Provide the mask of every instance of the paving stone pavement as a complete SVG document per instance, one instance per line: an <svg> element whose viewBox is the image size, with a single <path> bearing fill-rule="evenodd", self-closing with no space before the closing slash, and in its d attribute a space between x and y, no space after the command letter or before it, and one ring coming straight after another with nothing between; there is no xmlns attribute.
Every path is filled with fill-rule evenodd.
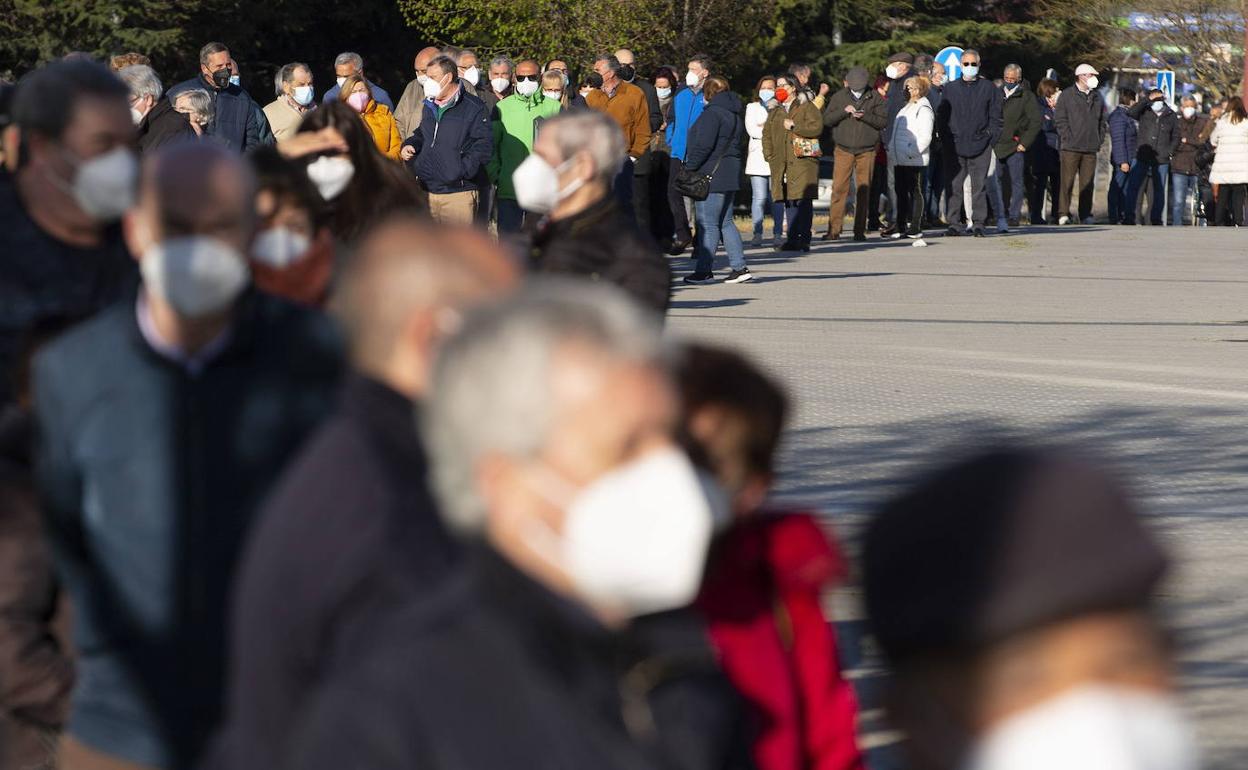
<svg viewBox="0 0 1248 770"><path fill-rule="evenodd" d="M1248 274L1248 236L1233 229L1068 227L1032 228L982 239L931 237L925 249L894 241L819 243L805 256L749 250L754 282L676 288L668 327L676 334L732 344L754 355L786 382L797 402L787 439L777 497L816 504L853 556L869 508L900 481L953 452L1014 435L1077 444L1103 455L1125 474L1152 522L1177 556L1177 568L1160 593L1180 646L1180 679L1186 704L1196 722L1209 769L1242 767L1248 755ZM878 705L882 674L863 633L855 584L828 597L864 707L863 739L877 768L902 768L895 739L879 722ZM672 260L677 277L690 271L688 258Z"/></svg>

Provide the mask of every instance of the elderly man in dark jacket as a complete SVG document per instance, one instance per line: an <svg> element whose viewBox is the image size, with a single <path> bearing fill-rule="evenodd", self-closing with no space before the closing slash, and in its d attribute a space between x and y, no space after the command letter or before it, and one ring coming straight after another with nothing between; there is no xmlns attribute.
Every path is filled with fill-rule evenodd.
<svg viewBox="0 0 1248 770"><path fill-rule="evenodd" d="M1136 162L1128 178L1125 196L1126 204L1124 224L1135 225L1139 194L1147 177L1152 180L1152 194L1150 216L1150 225L1162 226L1171 157L1179 143L1180 137L1178 117L1165 101L1164 92L1155 88L1128 111L1131 117L1138 121L1138 141Z"/></svg>
<svg viewBox="0 0 1248 770"><path fill-rule="evenodd" d="M851 173L855 177L854 241L866 241L867 216L871 208L869 198L876 151L883 129L888 123L887 105L875 90L869 87L869 74L865 68L855 67L847 72L843 88L829 99L823 113L823 124L832 129L834 145L833 185L827 241L839 239L842 230Z"/></svg>
<svg viewBox="0 0 1248 770"><path fill-rule="evenodd" d="M403 145L401 155L429 193L429 211L435 221L453 224L472 224L482 191L481 171L487 166L493 154L493 140L488 111L481 99L467 92L460 83L457 66L449 56L439 55L427 64L422 118Z"/></svg>
<svg viewBox="0 0 1248 770"><path fill-rule="evenodd" d="M945 234L953 236L962 235L961 221L954 221L964 204L964 183L970 177L972 190L971 215L974 237L983 237L987 210L985 187L993 149L1003 132L1003 92L989 80L979 77L980 54L972 48L962 54L963 78L947 84L941 106L942 117L938 122L947 129L954 146L952 158L955 168L952 177L948 211L949 226Z"/></svg>
<svg viewBox="0 0 1248 770"><path fill-rule="evenodd" d="M230 83L230 50L221 42L210 42L201 49L199 59L201 72L198 77L182 82L169 90L168 99L172 103L180 93L193 89L204 89L211 95L214 106L214 118L205 133L216 138L227 146L241 153L265 143L273 138L262 110L244 89Z"/></svg>
<svg viewBox="0 0 1248 770"><path fill-rule="evenodd" d="M1076 70L1076 86L1062 91L1055 108L1054 123L1060 139L1061 155L1061 192L1058 208L1059 214L1058 225L1070 223L1071 198L1075 188L1075 177L1079 177L1078 217L1082 224L1093 224L1092 211L1096 158L1107 132L1107 112L1104 100L1097 89L1099 83L1097 71L1089 65L1081 64Z"/></svg>
<svg viewBox="0 0 1248 770"><path fill-rule="evenodd" d="M57 567L73 603L78 672L68 729L60 750L62 767L87 768L139 766L174 770L192 767L216 725L222 705L228 592L245 533L282 467L329 408L339 365L336 333L324 317L249 290L245 250L253 237L254 213L249 172L236 154L215 143L189 143L160 150L147 161L137 206L127 216L126 238L145 278L141 291L49 344L35 359L34 394L41 444L37 472Z"/></svg>
<svg viewBox="0 0 1248 770"><path fill-rule="evenodd" d="M995 146L998 185L1003 194L1009 191L1008 212L1008 227L1018 227L1025 193L1024 177L1026 152L1039 134L1041 126L1040 109L1029 84L1022 76L1021 66L1011 63L1004 70L1003 130ZM1005 216L1006 212L997 212L998 219Z"/></svg>
<svg viewBox="0 0 1248 770"><path fill-rule="evenodd" d="M513 178L519 204L525 209L546 216L539 224L530 244L530 264L534 272L573 275L619 285L637 301L661 315L666 313L670 297L671 270L652 239L638 229L635 219L624 212L612 194L612 183L626 150L617 124L606 114L590 111L562 114L545 122L534 144L532 155L518 168ZM557 185L553 196L537 184L530 168L544 163L557 173ZM576 148L565 156L565 147Z"/></svg>
<svg viewBox="0 0 1248 770"><path fill-rule="evenodd" d="M291 770L343 768L450 770L509 767L542 770L562 768L724 770L751 767L743 708L717 667L699 618L687 608L699 588L717 505L673 437L678 396L666 368L658 320L614 288L581 281L538 279L512 298L473 314L439 352L423 425L441 517L469 546L463 568L433 594L418 586L406 597L400 571L393 582L396 601L384 611L308 706L300 733L289 742Z"/></svg>
<svg viewBox="0 0 1248 770"><path fill-rule="evenodd" d="M418 401L427 394L432 356L444 332L438 330L441 318L497 296L517 281L512 262L484 233L438 228L398 219L366 236L340 276L335 302L347 330L352 372L342 393L338 411L309 442L276 487L253 534L240 571L234 611L227 729L212 766L234 770L279 768L295 715L317 680L329 671L337 648L360 625L361 611L371 605L377 570L388 547L400 542L417 582L433 590L452 569L459 552L438 519L426 477L428 464L413 415Z"/></svg>
<svg viewBox="0 0 1248 770"><path fill-rule="evenodd" d="M889 57L885 75L889 80L889 89L885 99L887 110L887 121L881 132L881 143L888 148L896 118L909 99L905 85L907 81L915 77L918 73L914 71L915 56L908 52L898 52ZM892 219L896 220L895 161L890 156L887 167L887 187L889 202L889 209L892 213ZM880 233L886 237L896 231L895 225L891 224Z"/></svg>
<svg viewBox="0 0 1248 770"><path fill-rule="evenodd" d="M193 140L196 136L186 116L174 110L172 102L168 99L163 99L163 88L155 71L147 65L131 65L121 69L117 74L130 89L131 113L137 120L136 125L140 151L149 152L169 143L185 140Z"/></svg>
<svg viewBox="0 0 1248 770"><path fill-rule="evenodd" d="M1206 131L1210 121L1208 116L1200 114L1196 100L1190 96L1184 96L1180 103L1180 117L1178 121L1178 140L1171 161L1171 211L1170 224L1174 226L1184 224L1184 212L1189 191L1198 191L1198 186L1200 170L1197 165L1197 152L1206 147L1207 139Z"/></svg>

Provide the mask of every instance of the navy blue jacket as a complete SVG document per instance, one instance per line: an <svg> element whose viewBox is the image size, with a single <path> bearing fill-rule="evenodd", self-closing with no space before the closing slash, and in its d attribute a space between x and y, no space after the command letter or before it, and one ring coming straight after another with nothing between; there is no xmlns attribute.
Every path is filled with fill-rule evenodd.
<svg viewBox="0 0 1248 770"><path fill-rule="evenodd" d="M480 189L478 174L492 158L493 141L488 112L482 100L460 88L452 103L440 111L433 100L426 99L422 105L423 115L421 123L403 145L415 147L417 153L408 163L409 167L431 193L444 194Z"/></svg>
<svg viewBox="0 0 1248 770"><path fill-rule="evenodd" d="M733 192L739 190L742 162L741 147L744 130L743 107L740 98L731 92L721 92L713 97L689 130L685 162L686 169L699 170L705 173L713 173L709 188L712 193Z"/></svg>
<svg viewBox="0 0 1248 770"><path fill-rule="evenodd" d="M963 79L952 81L945 86L941 110L943 117L939 122L941 126L947 126L949 134L946 138L946 147L950 137L957 155L961 157L977 157L987 148L996 144L1003 129L1003 107L1004 95L1001 89L994 86L991 80L980 78L970 82Z"/></svg>
<svg viewBox="0 0 1248 770"><path fill-rule="evenodd" d="M1111 165L1116 167L1123 163L1130 163L1135 160L1138 147L1138 125L1136 119L1132 118L1125 107L1120 105L1108 116L1108 125L1111 142Z"/></svg>
<svg viewBox="0 0 1248 770"><path fill-rule="evenodd" d="M271 143L272 134L262 110L242 87L231 85L219 91L201 76L181 83L169 90L167 97L172 103L180 93L194 89L206 90L212 98L215 112L213 121L206 129L206 135L216 137L230 147L240 152L244 152L267 143Z"/></svg>
<svg viewBox="0 0 1248 770"><path fill-rule="evenodd" d="M37 470L57 570L73 601L78 673L68 733L93 748L128 762L173 770L192 766L221 716L228 594L243 539L259 506L295 450L332 406L339 364L337 335L324 316L254 292L241 298L227 345L196 374L152 349L139 329L133 295L54 341L37 356L33 374L41 442Z"/></svg>

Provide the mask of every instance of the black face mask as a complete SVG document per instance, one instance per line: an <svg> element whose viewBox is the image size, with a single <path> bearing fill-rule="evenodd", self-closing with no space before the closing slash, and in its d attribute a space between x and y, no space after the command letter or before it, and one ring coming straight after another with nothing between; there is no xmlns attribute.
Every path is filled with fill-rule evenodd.
<svg viewBox="0 0 1248 770"><path fill-rule="evenodd" d="M635 69L633 65L621 65L618 71L618 75L620 79L627 82L631 82L634 78L635 74Z"/></svg>
<svg viewBox="0 0 1248 770"><path fill-rule="evenodd" d="M231 75L229 68L227 67L217 70L212 73L212 78L213 84L218 90L222 90L228 87Z"/></svg>

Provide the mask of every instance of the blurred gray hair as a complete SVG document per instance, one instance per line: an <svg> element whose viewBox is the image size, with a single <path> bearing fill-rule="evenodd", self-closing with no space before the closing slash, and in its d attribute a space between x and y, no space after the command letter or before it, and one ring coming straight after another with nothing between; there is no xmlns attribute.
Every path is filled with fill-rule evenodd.
<svg viewBox="0 0 1248 770"><path fill-rule="evenodd" d="M930 78L934 66L935 60L933 56L929 54L920 54L915 57L914 68L916 73Z"/></svg>
<svg viewBox="0 0 1248 770"><path fill-rule="evenodd" d="M1021 78L1022 70L1021 66L1015 63L1007 64L1003 71L1003 75L1008 74L1014 72L1018 73Z"/></svg>
<svg viewBox="0 0 1248 770"><path fill-rule="evenodd" d="M190 119L202 127L210 125L215 117L215 108L212 97L206 90L197 88L185 91L177 95L179 99L185 97L190 109Z"/></svg>
<svg viewBox="0 0 1248 770"><path fill-rule="evenodd" d="M548 120L543 126L543 131L552 131L555 143L559 150L561 161L565 161L582 151L588 152L594 162L596 175L599 180L610 184L622 166L626 151L623 134L618 124L606 114L598 111L564 112Z"/></svg>
<svg viewBox="0 0 1248 770"><path fill-rule="evenodd" d="M362 72L364 67L364 62L362 58L358 53L350 52L343 52L336 57L334 63L335 67L351 64L355 66L356 70Z"/></svg>
<svg viewBox="0 0 1248 770"><path fill-rule="evenodd" d="M493 68L502 65L506 65L509 72L514 72L515 68L515 65L509 57L504 55L500 55L493 58L489 64L489 68Z"/></svg>
<svg viewBox="0 0 1248 770"><path fill-rule="evenodd" d="M293 62L282 66L278 71L275 78L275 86L276 96L282 96L284 93L284 85L293 81L296 73L301 69L306 70L311 74L311 69L306 63L298 62Z"/></svg>
<svg viewBox="0 0 1248 770"><path fill-rule="evenodd" d="M1195 97L1191 95L1186 95L1180 98L1180 105L1189 104L1189 103L1193 106L1198 106L1198 103Z"/></svg>
<svg viewBox="0 0 1248 770"><path fill-rule="evenodd" d="M969 55L973 55L976 61L982 63L982 58L980 54L977 50L973 49L965 49L962 55L964 57Z"/></svg>
<svg viewBox="0 0 1248 770"><path fill-rule="evenodd" d="M422 424L425 441L431 456L432 479L443 519L450 529L464 535L478 534L485 523L485 503L478 490L475 477L479 462L490 453L527 458L539 453L548 440L557 407L549 398L555 355L568 345L580 344L613 359L664 365L664 353L657 316L641 308L614 286L566 279L536 279L512 297L470 315L461 330L444 344L435 363L430 396L424 404Z"/></svg>
<svg viewBox="0 0 1248 770"><path fill-rule="evenodd" d="M465 55L470 55L479 62L479 58L474 50L465 48L459 50L455 57L457 66L459 65L459 61L462 60Z"/></svg>
<svg viewBox="0 0 1248 770"><path fill-rule="evenodd" d="M119 70L118 75L127 86L132 95L140 98L150 96L155 100L159 99L163 93L163 87L154 69L145 65L129 65Z"/></svg>

